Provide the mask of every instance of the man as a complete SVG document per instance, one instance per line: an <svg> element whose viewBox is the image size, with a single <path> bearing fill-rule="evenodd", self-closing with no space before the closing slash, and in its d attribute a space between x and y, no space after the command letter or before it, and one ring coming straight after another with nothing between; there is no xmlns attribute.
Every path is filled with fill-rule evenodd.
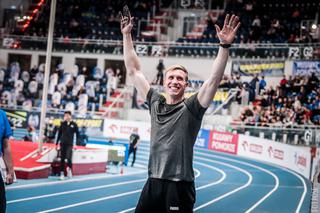
<svg viewBox="0 0 320 213"><path fill-rule="evenodd" d="M130 145L129 143L129 148L128 159L130 158L130 154L133 153L133 159L131 165L131 167L133 167L135 162L136 157L136 153L140 137L138 134L136 129L135 129L130 136L129 141Z"/></svg>
<svg viewBox="0 0 320 213"><path fill-rule="evenodd" d="M6 200L5 193L4 182L5 181L5 184L12 184L13 182L14 176L14 172L12 158L10 146L9 141L9 139L12 135L12 131L7 117L5 113L5 112L0 109L0 157L3 157L4 162L6 166L6 173L5 180L2 177L4 174L0 175L0 213L2 213L6 212Z"/></svg>
<svg viewBox="0 0 320 213"><path fill-rule="evenodd" d="M148 102L151 119L151 129L150 152L148 170L148 179L143 189L136 208L136 212L168 212L172 211L181 212L192 212L195 201L195 194L193 164L193 148L201 123L204 113L211 103L222 78L227 61L229 53L228 49L233 41L240 25L238 16L226 16L223 28L215 25L220 44L218 55L213 65L210 76L205 82L197 93L187 99L184 98L184 92L188 84L188 72L182 65L175 65L168 68L165 72L164 86L166 98L151 88L145 77L141 71L140 63L134 48L131 33L133 26L133 17L131 17L128 7L125 5L121 19L121 31L123 35L124 59L125 65L130 78L136 88Z"/></svg>
<svg viewBox="0 0 320 213"><path fill-rule="evenodd" d="M70 111L65 111L64 116L64 120L61 124L59 128L58 133L56 144L57 146L60 141L61 160L60 171L60 179L64 181L65 175L64 177L65 159L67 159L67 165L68 163L67 171L67 175L70 179L72 176L72 153L74 137L74 134L76 134L76 138L78 141L79 137L79 133L77 124L73 121L72 120L72 116Z"/></svg>

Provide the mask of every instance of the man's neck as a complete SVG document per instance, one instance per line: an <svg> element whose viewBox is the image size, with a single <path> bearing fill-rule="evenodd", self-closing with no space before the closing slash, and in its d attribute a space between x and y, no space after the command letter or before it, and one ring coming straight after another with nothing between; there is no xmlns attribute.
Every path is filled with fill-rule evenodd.
<svg viewBox="0 0 320 213"><path fill-rule="evenodd" d="M177 98L173 98L169 96L170 97L166 98L166 104L170 104L171 105L179 103L183 101L184 99L184 97Z"/></svg>

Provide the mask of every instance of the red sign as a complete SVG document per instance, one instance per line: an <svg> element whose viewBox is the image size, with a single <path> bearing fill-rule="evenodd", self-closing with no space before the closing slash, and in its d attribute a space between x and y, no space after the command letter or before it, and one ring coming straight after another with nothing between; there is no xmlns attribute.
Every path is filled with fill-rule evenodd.
<svg viewBox="0 0 320 213"><path fill-rule="evenodd" d="M222 132L212 131L210 132L209 145L209 149L221 152L232 154L237 154L238 138L238 136L239 135L226 132Z"/></svg>

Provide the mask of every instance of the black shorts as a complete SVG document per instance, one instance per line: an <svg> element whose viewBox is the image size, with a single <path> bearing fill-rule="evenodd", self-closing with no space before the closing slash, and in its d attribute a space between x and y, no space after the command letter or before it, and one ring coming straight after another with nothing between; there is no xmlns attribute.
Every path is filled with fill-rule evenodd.
<svg viewBox="0 0 320 213"><path fill-rule="evenodd" d="M185 213L189 212L193 212L193 209L196 198L196 194L194 182L182 181L173 181L162 179L148 178L140 196L135 212L140 213L147 213L154 212L152 213L160 212L158 213L171 212L181 212Z"/></svg>
<svg viewBox="0 0 320 213"><path fill-rule="evenodd" d="M6 211L6 203L5 190L4 183L0 172L0 213L5 213Z"/></svg>

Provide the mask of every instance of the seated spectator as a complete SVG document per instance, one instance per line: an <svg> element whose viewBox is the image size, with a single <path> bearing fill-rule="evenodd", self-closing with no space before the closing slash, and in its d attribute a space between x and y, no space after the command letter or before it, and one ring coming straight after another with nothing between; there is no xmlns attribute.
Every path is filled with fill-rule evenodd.
<svg viewBox="0 0 320 213"><path fill-rule="evenodd" d="M25 140L23 141L38 142L39 139L34 127L31 125L30 124L27 128L27 135L25 135L23 139Z"/></svg>

